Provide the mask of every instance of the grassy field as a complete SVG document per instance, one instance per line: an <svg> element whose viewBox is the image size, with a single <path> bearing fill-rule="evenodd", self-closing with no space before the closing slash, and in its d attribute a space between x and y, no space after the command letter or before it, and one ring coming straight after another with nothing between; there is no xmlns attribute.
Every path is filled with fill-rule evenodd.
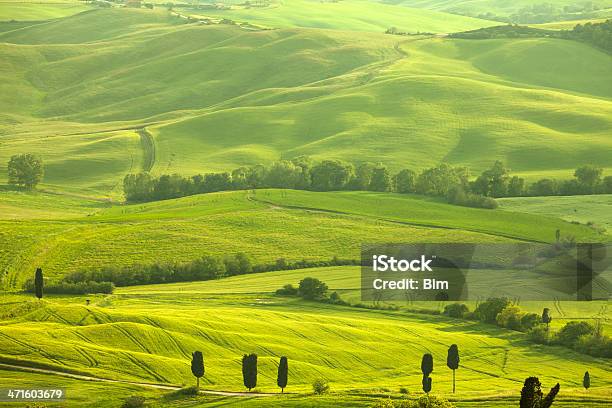
<svg viewBox="0 0 612 408"><path fill-rule="evenodd" d="M476 323L402 311L386 312L325 305L272 296L273 289L307 276L327 276L331 288L344 287L355 279L349 267L261 274L211 282L164 285L122 289L110 297L93 297L93 305L85 306L83 297L50 297L40 303L17 295L5 296L0 302L0 360L19 364L23 361L36 361L42 366L62 371L71 370L98 377L140 382L187 384L192 382L188 366L190 349L202 349L206 357L207 370L204 389L242 391L239 358L244 352L258 352L260 372L258 391L275 392L276 361L280 355L288 355L291 369L289 392L308 393L313 380L320 377L329 379L336 402L345 398L359 406L367 406L372 394L399 396L399 387L404 386L417 396L420 388L420 354L431 351L437 364L433 375L435 393L468 403L484 398L489 406L510 406L518 395L523 377L537 374L545 384L562 383L561 399L581 398L607 404L610 398L609 362L580 355L562 348L534 346L526 342L523 334ZM457 343L462 353L462 365L458 373L458 393L454 396L449 392L451 373L442 363L449 343ZM588 396L579 390L582 373L587 368L595 380ZM588 308L593 314L599 305L593 303ZM273 402L283 406L283 399Z"/></svg>
<svg viewBox="0 0 612 408"><path fill-rule="evenodd" d="M419 169L444 161L480 171L499 158L516 173L531 179L538 177L570 178L574 168L589 162L611 170L612 145L608 136L612 125L612 85L607 77L612 68L612 57L585 44L562 40L534 39L475 41L297 28L252 32L235 26L190 24L161 10L112 9L91 11L39 25L6 31L0 35L4 97L0 102L1 164L14 154L26 151L41 155L48 165L44 188L121 199L119 184L124 174L151 165L153 173L174 172L185 174L227 169L306 154L316 159L337 158L357 162L382 161L393 170L408 167ZM145 126L152 136L145 145L139 132ZM70 80L77 72L81 78L77 84ZM0 166L0 179L5 177L5 168Z"/></svg>
<svg viewBox="0 0 612 408"><path fill-rule="evenodd" d="M64 0L52 1L35 1L4 0L0 2L0 22L7 21L39 21L60 18L79 13L83 11L91 9L91 7L80 1L68 1Z"/></svg>
<svg viewBox="0 0 612 408"><path fill-rule="evenodd" d="M584 224L592 223L596 226L603 228L609 231L612 227L612 196L608 195L603 195L599 196L548 197L530 197L505 199L499 200L501 207L505 210L526 213L547 215L560 218L570 222L575 221Z"/></svg>
<svg viewBox="0 0 612 408"><path fill-rule="evenodd" d="M296 27L331 29L350 31L361 31L382 32L391 27L395 27L400 31L413 33L422 32L446 33L450 32L463 31L495 25L491 21L442 13L423 9L403 7L384 3L375 4L371 1L365 0L349 0L338 2L315 2L307 0L288 0L281 2L275 2L266 7L250 7L242 5L232 5L230 9L224 10L215 10L179 9L184 13L189 15L231 19L240 22L247 22L267 27L279 28Z"/></svg>
<svg viewBox="0 0 612 408"><path fill-rule="evenodd" d="M270 262L282 257L294 261L305 259L328 260L335 256L346 259L358 259L361 242L397 242L399 237L415 242L494 242L512 239L545 242L553 241L556 228L583 241L600 241L607 238L590 228L568 223L557 219L514 214L499 210L483 210L454 206L421 197L374 193L321 193L275 190L260 190L253 194L243 191L203 195L148 204L114 205L104 202L43 194L7 194L8 198L2 201L0 269L4 272L4 287L17 286L32 274L33 265L44 267L48 276L57 276L79 269L115 265L151 264L157 262L187 262L207 254L232 254L243 251L259 262Z"/></svg>

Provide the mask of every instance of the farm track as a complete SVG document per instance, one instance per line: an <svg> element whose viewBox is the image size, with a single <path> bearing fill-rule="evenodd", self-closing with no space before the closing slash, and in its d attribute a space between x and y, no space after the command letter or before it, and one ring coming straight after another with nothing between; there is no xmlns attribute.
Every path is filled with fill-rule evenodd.
<svg viewBox="0 0 612 408"><path fill-rule="evenodd" d="M150 172L155 164L156 158L156 154L155 143L152 134L144 127L135 131L140 136L140 140L143 152L143 156L142 169L143 172Z"/></svg>
<svg viewBox="0 0 612 408"><path fill-rule="evenodd" d="M179 390L183 387L176 385L139 382L123 380L116 380L100 377L70 373L57 370L37 368L10 364L0 363L0 370L19 371L41 374L45 374L56 375L78 380L98 382L102 382L119 384L132 385L163 390L174 391ZM277 395L278 394L267 393L245 392L216 391L212 390L200 390L200 394L234 397L264 397Z"/></svg>

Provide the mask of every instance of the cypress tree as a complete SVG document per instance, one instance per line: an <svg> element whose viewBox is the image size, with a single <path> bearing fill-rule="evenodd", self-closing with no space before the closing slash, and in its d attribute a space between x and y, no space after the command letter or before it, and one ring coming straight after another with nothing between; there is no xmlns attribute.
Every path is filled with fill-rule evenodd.
<svg viewBox="0 0 612 408"><path fill-rule="evenodd" d="M284 393L284 389L287 385L288 379L288 361L287 357L283 356L280 358L280 362L278 367L277 384L281 389L283 394Z"/></svg>
<svg viewBox="0 0 612 408"><path fill-rule="evenodd" d="M447 365L453 372L453 393L455 393L455 370L459 368L459 364L460 360L458 347L456 344L452 344L448 350L447 359Z"/></svg>
<svg viewBox="0 0 612 408"><path fill-rule="evenodd" d="M542 317L541 317L543 324L544 322L547 326L547 330L549 329L549 325L552 320L552 318L550 315L550 313L549 308L544 308L543 310Z"/></svg>
<svg viewBox="0 0 612 408"><path fill-rule="evenodd" d="M199 381L202 376L204 376L205 370L203 356L200 351L196 351L192 353L191 372L195 376L197 380L197 384L196 386L199 391Z"/></svg>
<svg viewBox="0 0 612 408"><path fill-rule="evenodd" d="M583 378L583 386L587 391L590 387L590 375L588 371L586 371Z"/></svg>
<svg viewBox="0 0 612 408"><path fill-rule="evenodd" d="M250 391L256 387L257 381L257 354L250 354L248 355L244 354L242 360L242 366L243 382L245 387Z"/></svg>
<svg viewBox="0 0 612 408"><path fill-rule="evenodd" d="M433 356L428 353L423 355L421 366L421 369L424 377L428 377L433 371Z"/></svg>
<svg viewBox="0 0 612 408"><path fill-rule="evenodd" d="M41 299L43 296L43 273L41 268L37 268L35 275L35 281L34 279L35 289L35 294L38 299Z"/></svg>

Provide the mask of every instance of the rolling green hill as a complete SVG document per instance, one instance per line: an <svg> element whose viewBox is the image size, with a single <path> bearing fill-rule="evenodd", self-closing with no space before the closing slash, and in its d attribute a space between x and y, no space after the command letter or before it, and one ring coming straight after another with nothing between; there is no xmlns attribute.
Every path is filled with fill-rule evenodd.
<svg viewBox="0 0 612 408"><path fill-rule="evenodd" d="M46 1L31 1L3 0L0 4L0 22L13 20L22 22L47 20L52 19L59 18L79 13L91 8L83 2L74 0Z"/></svg>
<svg viewBox="0 0 612 408"><path fill-rule="evenodd" d="M274 190L258 190L254 196L246 192L216 193L154 203L112 206L106 202L93 201L67 196L4 193L8 196L2 202L0 268L5 288L18 286L30 275L33 266L42 266L50 278L83 268L96 268L104 266L126 266L142 263L187 262L207 254L233 254L244 251L258 262L272 262L281 257L293 262L304 259L328 260L335 256L345 259L358 259L362 242L396 242L399 237L409 237L411 242L493 242L511 239L545 242L553 241L556 228L583 241L599 241L606 238L592 229L551 218L453 206L425 198L379 193L320 193Z"/></svg>
<svg viewBox="0 0 612 408"><path fill-rule="evenodd" d="M427 32L444 33L462 31L494 25L491 21L442 13L435 11L404 7L381 3L376 4L368 0L346 0L338 2L326 1L317 2L309 0L287 0L280 2L272 2L267 6L263 7L239 5L235 4L228 9L179 9L186 15L231 19L240 22L248 22L267 27L279 28L294 27L301 27L358 31L384 32L389 27L395 27L402 31L413 33L420 32Z"/></svg>
<svg viewBox="0 0 612 408"><path fill-rule="evenodd" d="M461 40L291 28L267 31L246 30L237 26L188 24L162 10L113 9L92 11L0 34L2 85L7 91L1 101L0 132L0 163L5 163L12 154L26 152L41 154L47 165L45 188L116 198L122 197L118 186L124 174L152 163L154 173L176 172L186 174L227 169L306 154L316 159L339 158L355 162L382 161L393 170L406 167L418 169L444 162L471 167L474 172L487 168L496 159L503 160L514 172L530 178L547 176L569 178L574 168L587 162L611 169L612 143L608 137L612 126L612 84L606 74L612 70L612 57L587 45L556 39ZM71 79L79 74L78 84Z"/></svg>
<svg viewBox="0 0 612 408"><path fill-rule="evenodd" d="M72 370L99 377L142 382L188 384L193 382L188 366L191 349L203 350L208 368L202 385L207 389L242 391L239 358L245 352L256 352L259 356L258 391L276 392L276 363L280 355L288 356L290 363L289 392L309 392L311 381L322 377L330 381L335 402L352 395L395 394L401 385L417 396L421 381L420 358L424 352L433 353L436 366L434 371L435 393L466 402L482 399L505 406L514 402L525 376L536 375L546 384L561 382L560 400L576 398L607 404L611 396L607 362L577 354L562 348L534 346L526 342L525 335L473 322L402 312L385 312L318 304L273 296L270 289L298 280L312 272L329 278L332 289L343 282L335 280L350 271L342 268L329 270L269 273L193 285L171 286L173 290L165 292L166 286L119 290L115 296L93 299L93 305L85 306L83 297L52 297L42 302L27 301L21 296L11 296L0 302L0 362L18 364L32 360L45 367L61 371ZM462 354L462 365L457 374L458 395L451 396L451 372L442 364L450 343L458 344ZM585 366L597 381L587 393L579 390ZM354 406L369 406L366 400Z"/></svg>

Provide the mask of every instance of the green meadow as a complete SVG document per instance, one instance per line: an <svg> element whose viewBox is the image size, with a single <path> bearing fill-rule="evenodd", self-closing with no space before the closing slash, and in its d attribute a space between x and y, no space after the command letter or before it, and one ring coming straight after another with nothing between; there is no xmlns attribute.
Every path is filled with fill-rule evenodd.
<svg viewBox="0 0 612 408"><path fill-rule="evenodd" d="M207 281L119 287L110 295L47 295L40 300L20 290L40 266L49 282L79 270L190 262L207 255L221 256L245 253L254 264L360 258L361 243L555 242L556 231L579 242L610 242L612 195L503 198L495 211L451 205L442 199L409 194L357 191L318 192L276 189L219 192L148 203L125 203L122 181L127 173L196 175L309 155L313 160L340 159L354 164L383 162L392 173L407 168L417 171L443 163L470 168L472 179L498 160L529 182L542 178L571 179L576 168L590 163L612 176L612 55L586 43L552 38L452 39L447 34L496 25L538 1L451 0L231 1L213 6L202 2L177 3L169 11L165 1L153 1L154 8L129 8L114 2L103 7L79 1L0 2L0 384L15 387L66 387L68 400L43 406L120 407L128 396L142 395L150 407L369 407L381 398L414 399L423 395L420 361L424 352L434 355L433 392L464 408L517 407L524 378L538 375L546 391L559 381L561 388L554 407L600 407L612 405L611 360L593 357L562 346L535 345L524 333L474 321L454 319L439 314L448 302L406 302L354 305L361 303L359 266L342 266L256 273ZM609 301L563 302L521 302L522 310L540 314L546 306L553 315L551 329L558 332L568 321L585 321L610 334ZM33 192L5 185L11 155L36 154L44 159L45 177ZM297 286L304 277L317 277L353 306L343 306L274 295L285 283ZM601 0L596 11L581 11L533 25L553 30L610 16L611 3ZM207 371L201 383L207 394L194 397L176 394L176 389L195 384L189 365L193 350L203 351ZM259 381L254 393L245 393L239 360L245 352L259 355ZM452 372L444 364L449 345L458 344L461 354L456 394L452 393ZM279 356L289 357L289 384L283 396L275 384ZM332 392L313 396L312 382L327 379ZM591 374L591 388L585 392L581 382L586 369ZM581 5L573 0L555 0L554 7ZM384 34L391 26L406 35ZM472 311L479 302L465 301Z"/></svg>

